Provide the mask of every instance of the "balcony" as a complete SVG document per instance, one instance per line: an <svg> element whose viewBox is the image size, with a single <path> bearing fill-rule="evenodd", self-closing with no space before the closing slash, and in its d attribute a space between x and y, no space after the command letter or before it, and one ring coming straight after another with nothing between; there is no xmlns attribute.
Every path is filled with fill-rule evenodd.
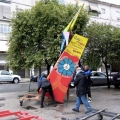
<svg viewBox="0 0 120 120"><path fill-rule="evenodd" d="M11 0L0 0L0 2L6 3L10 4L11 2Z"/></svg>

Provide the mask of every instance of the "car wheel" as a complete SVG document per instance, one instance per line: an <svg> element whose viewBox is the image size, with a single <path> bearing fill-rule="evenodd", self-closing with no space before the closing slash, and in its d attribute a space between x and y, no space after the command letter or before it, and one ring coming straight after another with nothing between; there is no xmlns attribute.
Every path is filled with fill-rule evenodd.
<svg viewBox="0 0 120 120"><path fill-rule="evenodd" d="M15 83L19 83L19 79L18 78L14 78L13 82Z"/></svg>

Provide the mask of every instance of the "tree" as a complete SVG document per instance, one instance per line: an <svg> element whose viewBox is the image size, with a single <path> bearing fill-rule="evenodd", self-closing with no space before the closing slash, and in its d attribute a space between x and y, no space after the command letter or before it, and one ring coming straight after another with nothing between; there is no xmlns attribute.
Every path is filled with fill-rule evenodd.
<svg viewBox="0 0 120 120"><path fill-rule="evenodd" d="M108 77L107 64L113 64L120 61L119 60L118 58L120 58L119 56L120 52L120 33L119 29L113 26L104 24L97 23L93 22L94 23L89 24L87 28L85 30L84 35L89 38L89 40L86 49L86 53L84 57L83 58L86 62L87 63L91 66L93 67L91 68L96 68L100 66L102 61L102 63L104 63L106 70L108 86L109 89L110 87L109 79Z"/></svg>
<svg viewBox="0 0 120 120"><path fill-rule="evenodd" d="M33 64L35 67L39 67L42 65L47 64L48 68L48 70L51 64L56 62L59 57L60 48L61 40L61 35L63 30L71 20L77 11L79 7L77 6L60 4L55 0L41 0L40 2L36 3L37 4L31 8L33 9L29 10L26 10L21 12L17 11L15 15L16 16L12 18L11 23L12 31L10 37L9 43L9 47L7 59L12 69L17 70L25 68L30 68ZM83 11L79 17L74 29L73 33L83 34L82 33L84 28L86 24L89 19L85 10L83 10Z"/></svg>

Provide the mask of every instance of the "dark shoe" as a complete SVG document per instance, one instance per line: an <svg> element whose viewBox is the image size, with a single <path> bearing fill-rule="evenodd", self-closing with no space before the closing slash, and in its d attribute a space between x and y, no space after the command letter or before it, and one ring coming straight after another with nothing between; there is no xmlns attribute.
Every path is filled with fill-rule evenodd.
<svg viewBox="0 0 120 120"><path fill-rule="evenodd" d="M53 104L53 107L56 107L57 105L58 104Z"/></svg>
<svg viewBox="0 0 120 120"><path fill-rule="evenodd" d="M76 112L78 112L80 111L74 108L72 110Z"/></svg>
<svg viewBox="0 0 120 120"><path fill-rule="evenodd" d="M41 105L40 107L43 108L45 106Z"/></svg>

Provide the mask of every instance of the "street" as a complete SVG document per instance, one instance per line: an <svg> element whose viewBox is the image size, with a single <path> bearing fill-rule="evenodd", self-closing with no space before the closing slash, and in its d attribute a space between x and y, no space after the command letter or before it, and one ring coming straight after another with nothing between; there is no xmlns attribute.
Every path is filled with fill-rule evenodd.
<svg viewBox="0 0 120 120"><path fill-rule="evenodd" d="M24 92L29 91L29 84L30 86L30 90L36 89L37 87L37 82L31 82L31 85L30 82L21 82L16 84L12 83L8 83L10 82L6 83L0 83L0 93L3 93L8 92L6 93L13 92L22 92L26 91Z"/></svg>
<svg viewBox="0 0 120 120"><path fill-rule="evenodd" d="M72 120L76 118L77 117L83 116L86 111L86 109L84 105L81 105L80 110L80 112L78 113L73 112L72 109L75 105L76 98L75 89L70 89L70 99L68 103L65 96L65 99L64 104L59 104L55 107L54 107L50 105L49 106L45 105L45 107L41 109L40 106L40 101L32 100L24 100L23 102L23 106L20 106L19 97L20 96L26 94L24 93L28 93L29 86L29 82L25 82L25 83L14 84L8 83L4 84L0 84L0 99L1 97L0 106L0 110L20 111L26 111L31 114L34 115L36 115L42 118L44 118L44 120L61 120L62 117L68 118L72 118L69 120ZM92 107L92 108L100 110L103 109L107 109L107 111L117 113L119 113L120 109L119 105L120 99L120 89L115 89L112 85L110 89L107 88L107 86L96 86L91 88L92 94L92 102L90 103ZM35 89L37 85L37 83L36 82L32 82L31 85L31 89ZM93 116L95 117L92 117L88 120L97 120L97 116ZM104 120L108 120L111 118L109 117L104 116ZM31 106L35 109L25 109ZM1 120L3 120L4 119L0 119ZM3 101L2 99L3 97Z"/></svg>

